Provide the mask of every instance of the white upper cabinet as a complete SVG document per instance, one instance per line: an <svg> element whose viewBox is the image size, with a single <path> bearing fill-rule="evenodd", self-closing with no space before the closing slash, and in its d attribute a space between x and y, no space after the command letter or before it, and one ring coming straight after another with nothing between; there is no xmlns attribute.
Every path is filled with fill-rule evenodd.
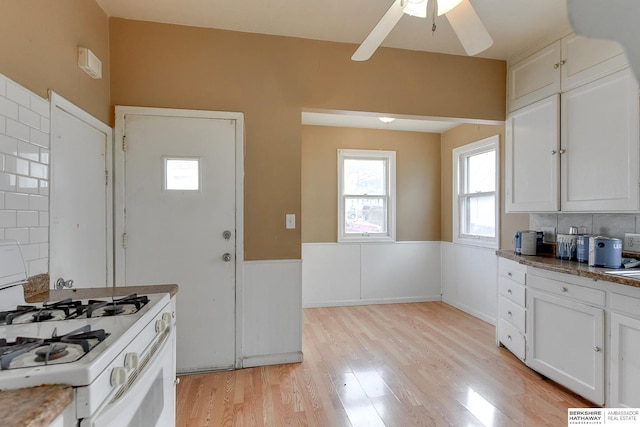
<svg viewBox="0 0 640 427"><path fill-rule="evenodd" d="M625 54L617 43L584 38L570 35L510 67L508 74L509 113L506 123L505 180L505 207L507 212L549 212L558 211L579 212L600 211L619 212L640 210L639 190L640 134L640 121L638 83L628 67Z"/></svg>
<svg viewBox="0 0 640 427"><path fill-rule="evenodd" d="M544 48L509 68L508 81L509 111L513 111L560 91L560 77L561 43L558 41Z"/></svg>
<svg viewBox="0 0 640 427"><path fill-rule="evenodd" d="M561 101L561 188L561 211L630 211L639 209L639 126L638 85L631 71L626 69L607 76L562 94Z"/></svg>
<svg viewBox="0 0 640 427"><path fill-rule="evenodd" d="M610 40L590 39L574 35L570 35L561 40L561 47L562 57L560 70L561 74L561 91L566 91L626 67L628 63L622 47L619 43Z"/></svg>
<svg viewBox="0 0 640 427"><path fill-rule="evenodd" d="M566 91L626 67L628 63L623 49L617 42L580 37L572 34L557 41L509 67L508 74L508 110L511 112L542 99L552 94Z"/></svg>
<svg viewBox="0 0 640 427"><path fill-rule="evenodd" d="M505 125L506 131L505 164L505 207L508 212L520 212L553 211L559 210L559 169L560 161L559 146L560 140L559 117L559 95L555 94L533 104L527 106L509 115Z"/></svg>

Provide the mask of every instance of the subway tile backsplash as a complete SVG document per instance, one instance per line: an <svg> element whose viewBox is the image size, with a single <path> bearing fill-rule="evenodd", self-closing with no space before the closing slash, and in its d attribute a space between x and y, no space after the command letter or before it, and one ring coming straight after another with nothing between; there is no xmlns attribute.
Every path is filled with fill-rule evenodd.
<svg viewBox="0 0 640 427"><path fill-rule="evenodd" d="M623 239L625 233L640 233L640 215L632 214L608 214L602 213L584 214L566 213L550 214L546 213L542 214L535 214L530 214L530 222L529 227L533 230L540 230L544 227L555 227L558 233L568 233L570 226L586 227L586 234L607 236Z"/></svg>
<svg viewBox="0 0 640 427"><path fill-rule="evenodd" d="M18 240L22 247L29 277L48 272L49 198L49 153L50 115L49 102L0 74L0 238Z"/></svg>

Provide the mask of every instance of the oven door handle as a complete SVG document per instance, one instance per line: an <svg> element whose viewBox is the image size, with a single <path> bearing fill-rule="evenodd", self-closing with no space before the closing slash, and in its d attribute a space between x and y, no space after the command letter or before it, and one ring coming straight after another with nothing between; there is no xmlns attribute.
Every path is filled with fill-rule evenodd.
<svg viewBox="0 0 640 427"><path fill-rule="evenodd" d="M95 414L88 418L84 418L80 423L80 427L105 427L117 425L138 425L130 424L131 420L139 417L138 410L150 407L153 415L158 416L156 426L173 426L175 421L175 411L171 409L169 415L165 409L174 407L175 401L165 402L168 390L175 399L175 387L173 383L175 379L175 363L172 346L173 337L176 328L170 327L168 333L164 335L157 349L145 365L137 374L134 381L122 387L128 387L123 394L118 397L118 393L97 410ZM147 398L158 398L155 387L161 386L161 402L163 406L160 410L154 402L146 402ZM149 425L149 419L145 417L143 425Z"/></svg>

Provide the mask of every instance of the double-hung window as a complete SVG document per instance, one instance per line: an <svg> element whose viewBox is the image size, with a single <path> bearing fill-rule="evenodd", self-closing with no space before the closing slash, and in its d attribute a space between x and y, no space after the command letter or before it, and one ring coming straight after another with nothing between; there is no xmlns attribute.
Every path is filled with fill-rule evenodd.
<svg viewBox="0 0 640 427"><path fill-rule="evenodd" d="M365 150L355 150L339 149L338 154L338 241L395 241L395 151Z"/></svg>
<svg viewBox="0 0 640 427"><path fill-rule="evenodd" d="M499 137L498 135L454 149L453 154L453 216L453 242L494 248L498 248L499 210L498 185L499 181L498 168Z"/></svg>

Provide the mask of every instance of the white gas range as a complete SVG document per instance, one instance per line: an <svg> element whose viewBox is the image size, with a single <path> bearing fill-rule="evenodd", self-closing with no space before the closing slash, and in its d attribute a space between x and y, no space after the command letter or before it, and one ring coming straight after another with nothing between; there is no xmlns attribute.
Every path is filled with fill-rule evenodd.
<svg viewBox="0 0 640 427"><path fill-rule="evenodd" d="M174 426L175 419L175 318L168 294L131 295L123 297L99 298L95 300L68 300L35 304L25 304L21 283L27 278L19 245L12 241L0 241L0 390L21 388L46 384L68 384L74 387L73 420L65 420L65 425L94 426Z"/></svg>

